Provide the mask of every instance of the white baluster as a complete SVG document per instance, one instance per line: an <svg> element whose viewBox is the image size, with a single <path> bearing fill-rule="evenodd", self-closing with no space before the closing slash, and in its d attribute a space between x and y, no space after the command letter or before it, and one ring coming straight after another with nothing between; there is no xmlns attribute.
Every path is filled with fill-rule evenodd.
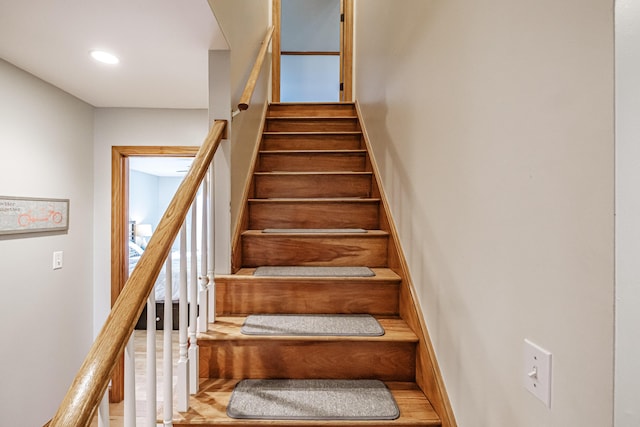
<svg viewBox="0 0 640 427"><path fill-rule="evenodd" d="M156 316L155 287L148 298L147 307L147 363L146 382L147 394L146 398L147 402L147 426L155 426L157 419L157 383L156 378L157 374L156 361Z"/></svg>
<svg viewBox="0 0 640 427"><path fill-rule="evenodd" d="M191 211L191 232L190 251L191 255L190 262L189 303L189 364L189 390L190 394L194 394L198 392L199 386L199 348L197 342L197 335L196 331L198 306L197 301L198 296L197 283L198 270L197 265L197 253L197 196L193 203Z"/></svg>
<svg viewBox="0 0 640 427"><path fill-rule="evenodd" d="M189 390L189 372L188 345L187 341L188 337L187 328L188 315L187 304L187 263L186 256L187 238L186 221L182 226L180 234L180 275L179 298L179 359L177 365L177 388L176 386L177 400L176 404L178 412L184 412L188 410Z"/></svg>
<svg viewBox="0 0 640 427"><path fill-rule="evenodd" d="M109 412L109 389L107 388L99 405L98 410L98 427L107 427L110 425Z"/></svg>
<svg viewBox="0 0 640 427"><path fill-rule="evenodd" d="M124 413L124 427L136 427L136 411L135 378L135 351L134 336L133 332L125 348L125 361L124 374L125 390Z"/></svg>
<svg viewBox="0 0 640 427"><path fill-rule="evenodd" d="M210 203L209 216L208 244L209 248L208 259L209 298L209 308L208 313L210 322L215 324L216 318L216 293L214 276L215 272L215 192L215 183L214 179L213 166L211 166L209 170L210 183L209 184L209 199Z"/></svg>
<svg viewBox="0 0 640 427"><path fill-rule="evenodd" d="M210 174L207 174L207 176L203 182L202 201L203 199L202 214L201 247L201 267L200 282L199 299L198 332L206 332L208 325L208 285L209 281L207 268L208 254L208 222L209 218L208 213L208 181Z"/></svg>
<svg viewBox="0 0 640 427"><path fill-rule="evenodd" d="M173 370L172 347L172 326L173 322L172 315L172 255L170 254L166 261L166 278L164 302L164 321L163 326L164 330L163 343L163 380L164 384L163 399L163 415L164 427L172 426L173 412Z"/></svg>

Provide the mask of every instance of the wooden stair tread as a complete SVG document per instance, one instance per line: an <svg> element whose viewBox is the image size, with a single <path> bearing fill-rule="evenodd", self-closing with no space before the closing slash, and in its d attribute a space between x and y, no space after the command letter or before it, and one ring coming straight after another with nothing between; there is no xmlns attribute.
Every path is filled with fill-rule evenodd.
<svg viewBox="0 0 640 427"><path fill-rule="evenodd" d="M388 268L370 268L376 275L369 277L311 277L307 276L301 277L290 276L282 277L265 276L257 277L252 275L257 268L241 268L237 273L229 275L215 275L215 281L220 280L231 281L236 280L275 281L311 282L318 281L330 281L343 282L364 281L369 282L386 281L398 282L401 280L400 276Z"/></svg>
<svg viewBox="0 0 640 427"><path fill-rule="evenodd" d="M267 116L266 119L275 121L282 120L334 120L338 119L339 120L343 119L348 120L354 120L358 119L357 114L345 114L343 115L304 115L282 116Z"/></svg>
<svg viewBox="0 0 640 427"><path fill-rule="evenodd" d="M425 396L415 383L407 382L385 382L396 400L400 411L400 416L397 420L389 421L345 421L341 420L331 421L291 420L242 420L229 418L225 413L233 390L240 379L201 379L200 392L190 398L190 411L183 413L175 413L173 425L177 427L196 426L211 426L228 425L237 427L262 425L269 426L360 426L374 427L391 426L441 426L440 419Z"/></svg>
<svg viewBox="0 0 640 427"><path fill-rule="evenodd" d="M327 106L355 106L355 102L330 101L309 102L299 101L285 102L280 101L276 102L271 102L269 106L286 106L284 107L299 106L320 107Z"/></svg>
<svg viewBox="0 0 640 427"><path fill-rule="evenodd" d="M318 175L325 176L338 175L342 175L363 176L372 175L372 172L366 171L313 171L309 172L301 171L274 171L272 172L254 172L254 175L259 176L275 176L279 175L288 176L305 176Z"/></svg>
<svg viewBox="0 0 640 427"><path fill-rule="evenodd" d="M358 154L365 155L367 150L357 149L334 149L324 150L320 149L308 150L299 150L262 150L258 152L261 154L285 154L289 155L296 154Z"/></svg>
<svg viewBox="0 0 640 427"><path fill-rule="evenodd" d="M298 237L302 236L307 237L320 237L318 238L334 237L338 238L343 237L364 238L371 237L371 238L383 236L389 236L388 232L381 230L368 230L364 233L338 232L321 232L311 231L307 233L303 232L275 232L265 233L261 230L246 230L241 233L242 236L278 236L280 237L285 236Z"/></svg>
<svg viewBox="0 0 640 427"><path fill-rule="evenodd" d="M304 341L323 342L330 341L351 342L355 341L392 342L417 342L417 337L404 321L398 318L376 318L385 330L385 334L381 336L286 336L246 335L242 334L240 330L246 318L245 316L237 316L235 317L218 317L215 323L208 325L208 329L206 333L199 333L197 338L199 345L204 346L211 342L226 341Z"/></svg>
<svg viewBox="0 0 640 427"><path fill-rule="evenodd" d="M290 136L323 136L346 135L362 135L362 131L337 131L333 130L324 132L320 131L267 131L263 132L263 135L271 136L275 135Z"/></svg>
<svg viewBox="0 0 640 427"><path fill-rule="evenodd" d="M270 104L267 113L267 117L281 117L303 115L324 116L341 115L345 114L356 115L356 107L354 102L326 102L312 103L296 102L284 103L278 102Z"/></svg>
<svg viewBox="0 0 640 427"><path fill-rule="evenodd" d="M293 202L300 203L340 203L351 202L372 203L377 203L381 201L381 198L359 197L337 197L333 198L329 197L307 198L289 198L282 197L278 198L249 198L248 203L289 203Z"/></svg>

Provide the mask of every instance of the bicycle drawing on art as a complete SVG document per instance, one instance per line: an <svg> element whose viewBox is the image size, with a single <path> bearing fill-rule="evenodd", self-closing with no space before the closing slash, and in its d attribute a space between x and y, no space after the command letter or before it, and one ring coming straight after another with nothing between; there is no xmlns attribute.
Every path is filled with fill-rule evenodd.
<svg viewBox="0 0 640 427"><path fill-rule="evenodd" d="M47 212L43 211L39 214L35 214L31 211L25 213L18 216L18 224L23 227L25 227L31 224L39 222L51 222L55 224L61 224L63 217L61 212L50 209Z"/></svg>

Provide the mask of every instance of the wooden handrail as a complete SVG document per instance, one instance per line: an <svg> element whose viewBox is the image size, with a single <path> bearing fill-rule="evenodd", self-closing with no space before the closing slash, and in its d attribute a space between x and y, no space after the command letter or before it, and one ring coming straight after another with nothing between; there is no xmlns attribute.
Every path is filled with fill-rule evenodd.
<svg viewBox="0 0 640 427"><path fill-rule="evenodd" d="M242 111L248 109L251 98L255 89L268 47L274 30L272 25L267 31L249 77L239 102L238 109Z"/></svg>
<svg viewBox="0 0 640 427"><path fill-rule="evenodd" d="M115 365L127 342L144 307L165 260L178 233L209 167L226 129L226 121L215 121L194 160L193 164L169 205L148 245L115 303L102 329L98 335L67 393L56 414L49 424L50 427L89 426L96 409L106 390Z"/></svg>

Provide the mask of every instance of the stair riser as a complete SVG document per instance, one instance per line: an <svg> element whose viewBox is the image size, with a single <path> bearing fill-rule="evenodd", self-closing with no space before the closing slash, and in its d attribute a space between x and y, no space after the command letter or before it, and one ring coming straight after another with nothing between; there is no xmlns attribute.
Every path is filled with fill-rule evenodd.
<svg viewBox="0 0 640 427"><path fill-rule="evenodd" d="M356 110L354 104L336 104L314 105L306 105L302 104L292 105L284 105L272 104L269 108L267 116L272 117L333 117L356 116Z"/></svg>
<svg viewBox="0 0 640 427"><path fill-rule="evenodd" d="M360 127L357 118L320 118L316 119L280 118L267 118L264 130L268 132L326 132L349 131L359 131Z"/></svg>
<svg viewBox="0 0 640 427"><path fill-rule="evenodd" d="M305 135L303 134L293 135L273 134L271 135L263 135L262 148L264 150L353 150L362 148L361 134L333 134Z"/></svg>
<svg viewBox="0 0 640 427"><path fill-rule="evenodd" d="M262 175L254 174L255 193L254 198L311 198L334 197L370 197L372 191L371 174L346 174L338 175L334 174L326 175L319 174L305 175L280 175L276 174Z"/></svg>
<svg viewBox="0 0 640 427"><path fill-rule="evenodd" d="M261 230L268 228L360 228L372 230L379 228L379 201L365 202L351 202L347 201L335 202L286 202L252 201L249 205L249 229Z"/></svg>
<svg viewBox="0 0 640 427"><path fill-rule="evenodd" d="M261 235L242 236L243 267L272 266L353 266L386 267L388 236L374 236L370 237L357 235L340 237L336 236L321 237L311 236L290 236L265 234Z"/></svg>
<svg viewBox="0 0 640 427"><path fill-rule="evenodd" d="M332 378L336 379L373 378L389 381L413 381L415 377L415 343L356 341L333 341L325 342L321 341L273 340L246 340L236 341L200 342L200 377L213 378Z"/></svg>
<svg viewBox="0 0 640 427"><path fill-rule="evenodd" d="M325 314L364 313L394 316L398 314L398 301L399 283L366 283L330 281L322 283L306 282L302 279L295 281L275 281L259 283L253 281L228 283L224 281L216 281L216 310L218 315L247 315L255 313L272 314Z"/></svg>
<svg viewBox="0 0 640 427"><path fill-rule="evenodd" d="M362 153L274 153L262 152L259 158L258 171L289 171L296 172L307 171L311 172L334 171L365 171L366 161L366 156Z"/></svg>

